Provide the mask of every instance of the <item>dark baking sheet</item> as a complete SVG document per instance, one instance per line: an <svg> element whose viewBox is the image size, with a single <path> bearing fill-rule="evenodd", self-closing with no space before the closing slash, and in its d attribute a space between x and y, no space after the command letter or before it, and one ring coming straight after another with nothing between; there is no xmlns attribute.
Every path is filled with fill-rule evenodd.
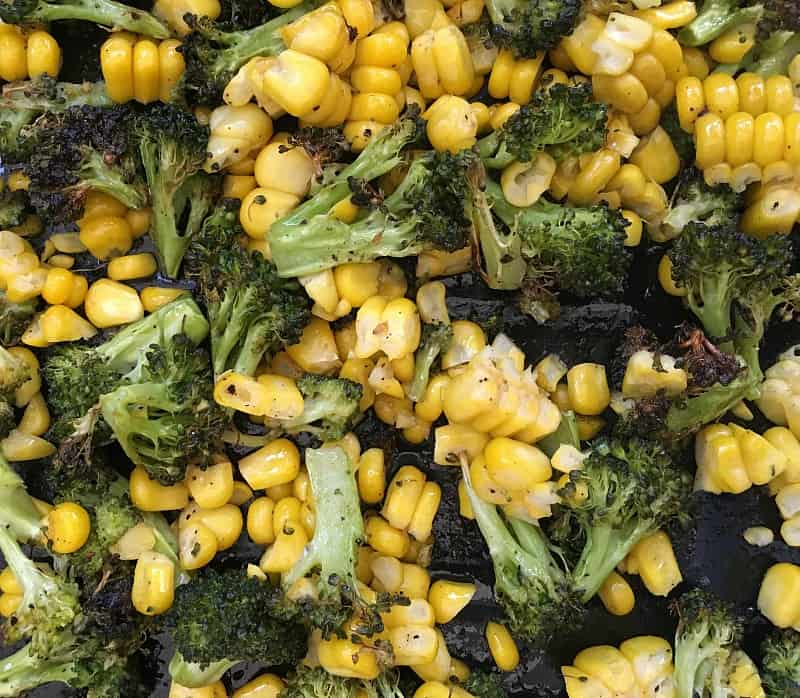
<svg viewBox="0 0 800 698"><path fill-rule="evenodd" d="M656 268L662 250L644 245L637 250L630 287L622 304L598 304L576 308L565 307L561 319L542 328L514 309L511 296L491 292L469 275L446 280L451 316L456 319L468 318L490 323L515 338L532 363L551 351L559 354L569 365L583 361L608 362L625 327L639 322L667 339L674 327L689 318L678 299L667 297L656 284ZM741 534L749 526L766 525L777 533L781 522L776 508L765 488L754 488L743 494L716 496L699 493L692 497L692 525L670 532L685 581L672 595L696 585L708 588L735 605L748 620L745 646L757 657L757 645L769 625L753 608L764 571L777 560L800 564L800 550L787 547L776 534L776 542L762 549L747 545ZM502 615L492 598L493 569L476 525L459 517L456 487L459 469L432 465L431 444L414 447L404 442L397 433L370 416L357 429L363 448L381 446L390 454L390 477L399 465L415 464L443 486L442 504L434 525L435 545L430 571L433 578L477 580L478 592L470 605L453 621L442 627L451 655L474 665L492 666L483 634L486 621ZM522 665L503 679L511 695L535 698L561 698L566 696L558 667L571 661L577 651L592 644L616 644L631 636L649 633L671 639L676 623L669 610L669 600L652 597L635 577L628 578L636 593L636 607L630 615L620 618L609 615L597 598L591 602L582 631L545 651L521 646ZM63 80L99 79L99 47L107 34L81 23L61 22L50 29L64 49ZM169 682L164 671L170 650L153 641L145 649L146 675L154 684L153 698L166 698ZM800 342L800 324L794 323L771 326L762 353L762 364L767 367L789 345ZM224 556L245 561L258 561L262 549L247 542L246 536ZM243 664L226 677L230 688L239 687L261 671L261 667ZM30 698L59 698L77 694L53 684L29 693Z"/></svg>

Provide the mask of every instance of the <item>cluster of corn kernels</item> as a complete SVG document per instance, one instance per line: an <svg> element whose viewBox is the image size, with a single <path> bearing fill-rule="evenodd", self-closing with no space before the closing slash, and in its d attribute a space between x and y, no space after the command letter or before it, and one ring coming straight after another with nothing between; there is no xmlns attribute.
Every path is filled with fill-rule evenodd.
<svg viewBox="0 0 800 698"><path fill-rule="evenodd" d="M800 356L799 347L791 347L780 355L778 361L765 372L765 379L761 386L761 394L756 403L761 412L773 423L782 426L787 426L796 438L800 439Z"/></svg>
<svg viewBox="0 0 800 698"><path fill-rule="evenodd" d="M276 674L264 673L249 681L234 691L230 698L277 698L284 693L285 687L284 680ZM174 682L171 685L168 698L228 698L228 692L221 680L201 688L190 688L184 687Z"/></svg>
<svg viewBox="0 0 800 698"><path fill-rule="evenodd" d="M173 39L168 39L158 42L146 37L139 37L128 32L114 32L100 47L100 60L103 77L109 97L115 102L124 103L134 100L144 105L156 101L169 102L172 98L172 91L184 72L185 64L183 56L179 51L180 41Z"/></svg>
<svg viewBox="0 0 800 698"><path fill-rule="evenodd" d="M18 81L47 75L56 78L61 68L62 60L61 50L55 39L47 32L41 29L27 32L17 25L0 23L0 81Z"/></svg>
<svg viewBox="0 0 800 698"><path fill-rule="evenodd" d="M759 611L774 625L780 628L792 628L800 632L800 566L789 563L779 563L772 566L765 575L760 588L757 604Z"/></svg>

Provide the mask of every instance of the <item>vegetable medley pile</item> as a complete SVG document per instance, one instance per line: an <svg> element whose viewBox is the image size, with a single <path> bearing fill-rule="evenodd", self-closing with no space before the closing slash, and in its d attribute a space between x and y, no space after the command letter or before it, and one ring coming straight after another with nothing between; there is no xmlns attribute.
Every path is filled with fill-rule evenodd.
<svg viewBox="0 0 800 698"><path fill-rule="evenodd" d="M607 624L635 609L631 575L673 610L675 637L638 636L581 650L561 671L568 698L787 698L800 695L800 566L784 560L768 568L754 605L774 627L759 648L744 639L756 616L684 582L672 541L707 501L693 491L729 497L765 485L782 519L783 551L800 546L800 344L766 367L758 356L771 323L792 321L800 303L796 225L800 216L800 5L794 0L328 0L157 0L148 11L109 0L0 0L0 614L3 618L0 696L17 696L58 681L91 698L139 698L154 690L146 660L156 639L167 648L171 698L175 698L502 698L521 659L580 638L588 609L605 606ZM683 325L630 324L608 365L525 354L494 318L469 316L446 295L467 279L528 316L527 335L556 322L564 309L625 300L636 267L655 271L646 292L685 309ZM470 666L450 653L443 630L479 592L474 579L429 575L443 471L458 473L459 527L481 532L494 570L495 617L482 628L493 666ZM66 20L109 29L99 55L102 82L59 82L63 53L49 30ZM429 447L433 462L394 465L388 439L369 444L364 426L380 423L402 443ZM773 546L774 530L751 525L744 545ZM246 662L263 670L247 683L234 668Z"/></svg>

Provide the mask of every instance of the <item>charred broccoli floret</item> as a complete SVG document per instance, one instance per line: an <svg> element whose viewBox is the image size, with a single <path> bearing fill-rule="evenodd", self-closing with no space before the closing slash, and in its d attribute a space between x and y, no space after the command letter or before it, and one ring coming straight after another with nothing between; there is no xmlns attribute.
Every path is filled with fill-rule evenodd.
<svg viewBox="0 0 800 698"><path fill-rule="evenodd" d="M162 270L173 279L177 276L184 255L193 235L199 231L203 221L212 208L217 188L217 180L201 171L207 155L208 128L200 125L193 115L173 105L159 103L150 106L136 118L135 131L138 137L139 150L150 192L153 215L151 234L157 250Z"/></svg>
<svg viewBox="0 0 800 698"><path fill-rule="evenodd" d="M501 129L494 131L477 142L476 149L488 169L502 169L516 160L527 162L533 160L538 152L545 150L558 161L570 156L576 156L599 149L603 141L608 108L603 102L594 102L591 86L586 84L574 86L555 84L548 89L537 91L531 102L520 109L507 120Z"/></svg>
<svg viewBox="0 0 800 698"><path fill-rule="evenodd" d="M479 670L472 670L463 685L466 691L476 698L507 698L507 693L503 688L498 674L488 672Z"/></svg>
<svg viewBox="0 0 800 698"><path fill-rule="evenodd" d="M225 201L209 216L188 250L186 269L189 276L198 279L200 292L209 316L212 354L215 377L230 369L252 376L261 359L297 342L310 317L308 296L294 279L280 279L274 265L260 254L246 250L240 242L243 232L238 222L238 202Z"/></svg>
<svg viewBox="0 0 800 698"><path fill-rule="evenodd" d="M191 688L205 686L219 679L228 669L241 662L250 661L268 665L295 664L306 652L307 630L279 589L248 575L241 569L217 569L206 567L188 583L177 588L173 605L166 620L176 651L169 665L170 674L175 682Z"/></svg>
<svg viewBox="0 0 800 698"><path fill-rule="evenodd" d="M552 48L565 36L571 34L577 21L581 8L581 0L531 0L524 2L517 0L488 0L486 9L492 22L491 30L493 39L501 46L512 49L515 54L526 57L534 57L537 52Z"/></svg>

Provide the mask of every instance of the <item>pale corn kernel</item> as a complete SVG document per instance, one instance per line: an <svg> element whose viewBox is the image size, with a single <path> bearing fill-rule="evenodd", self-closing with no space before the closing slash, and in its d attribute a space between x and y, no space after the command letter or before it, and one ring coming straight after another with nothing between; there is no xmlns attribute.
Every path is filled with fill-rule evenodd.
<svg viewBox="0 0 800 698"><path fill-rule="evenodd" d="M764 526L748 527L743 533L743 537L748 544L758 547L762 547L770 545L774 540L774 534L772 530Z"/></svg>
<svg viewBox="0 0 800 698"><path fill-rule="evenodd" d="M126 285L110 279L99 279L90 286L84 301L84 309L90 322L98 328L106 328L137 321L144 317L144 307L135 289Z"/></svg>

